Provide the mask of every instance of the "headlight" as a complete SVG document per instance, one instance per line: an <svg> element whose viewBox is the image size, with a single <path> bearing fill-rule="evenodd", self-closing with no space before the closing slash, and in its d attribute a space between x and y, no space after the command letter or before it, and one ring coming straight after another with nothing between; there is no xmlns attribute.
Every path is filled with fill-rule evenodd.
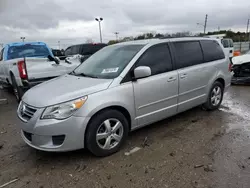
<svg viewBox="0 0 250 188"><path fill-rule="evenodd" d="M49 107L46 108L43 113L41 117L41 119L56 119L60 120L65 119L73 115L77 110L81 108L86 101L87 100L87 96L85 96L85 97L71 101L63 103Z"/></svg>

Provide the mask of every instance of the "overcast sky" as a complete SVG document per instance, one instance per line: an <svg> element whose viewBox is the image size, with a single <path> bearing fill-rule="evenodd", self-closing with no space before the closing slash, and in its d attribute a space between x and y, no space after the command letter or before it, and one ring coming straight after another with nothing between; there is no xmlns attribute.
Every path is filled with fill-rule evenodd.
<svg viewBox="0 0 250 188"><path fill-rule="evenodd" d="M250 18L250 0L199 0L195 1L181 0L88 0L29 0L0 0L0 43L4 43L20 41L20 36L25 36L28 41L44 41L53 47L58 47L58 40L64 48L69 45L73 44L86 42L87 39L91 39L96 42L99 42L99 36L98 23L93 19L96 17L103 17L102 27L104 43L116 38L114 32L119 32L119 37L134 36L147 32L152 32L171 33L180 31L203 32L202 26L197 26L196 22L204 23L205 14L208 14L208 31L217 30L219 26L222 29L228 29L246 31L247 19Z"/></svg>

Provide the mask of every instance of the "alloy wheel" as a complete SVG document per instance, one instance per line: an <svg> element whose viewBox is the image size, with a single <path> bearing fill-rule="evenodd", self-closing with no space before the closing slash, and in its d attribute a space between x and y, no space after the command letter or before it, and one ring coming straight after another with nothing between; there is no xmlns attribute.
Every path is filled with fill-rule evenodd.
<svg viewBox="0 0 250 188"><path fill-rule="evenodd" d="M117 119L112 118L106 120L101 124L97 130L96 135L96 141L98 145L101 149L109 150L112 149L118 145L122 139L123 138L124 130L122 123Z"/></svg>
<svg viewBox="0 0 250 188"><path fill-rule="evenodd" d="M218 86L217 86L212 90L211 101L211 102L213 106L217 106L220 102L222 97L222 91L220 87Z"/></svg>

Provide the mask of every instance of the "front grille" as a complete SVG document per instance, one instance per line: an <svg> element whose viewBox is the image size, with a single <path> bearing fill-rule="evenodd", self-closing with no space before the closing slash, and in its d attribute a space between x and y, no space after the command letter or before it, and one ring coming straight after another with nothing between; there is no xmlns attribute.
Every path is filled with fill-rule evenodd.
<svg viewBox="0 0 250 188"><path fill-rule="evenodd" d="M23 133L26 139L30 141L31 143L32 139L32 134L27 132L23 131Z"/></svg>
<svg viewBox="0 0 250 188"><path fill-rule="evenodd" d="M26 122L30 120L33 116L37 110L36 108L29 106L26 104L22 102L21 102L18 109L18 114L22 120Z"/></svg>

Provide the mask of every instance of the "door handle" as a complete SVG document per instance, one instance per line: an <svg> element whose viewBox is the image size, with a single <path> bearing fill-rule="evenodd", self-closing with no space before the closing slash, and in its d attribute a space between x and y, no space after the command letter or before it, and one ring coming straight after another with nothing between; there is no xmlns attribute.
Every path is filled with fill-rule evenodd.
<svg viewBox="0 0 250 188"><path fill-rule="evenodd" d="M231 50L228 52L233 53L233 51Z"/></svg>
<svg viewBox="0 0 250 188"><path fill-rule="evenodd" d="M181 75L180 78L182 79L187 77L187 74L185 73Z"/></svg>
<svg viewBox="0 0 250 188"><path fill-rule="evenodd" d="M176 77L169 77L167 81L170 82L172 82L176 80Z"/></svg>

